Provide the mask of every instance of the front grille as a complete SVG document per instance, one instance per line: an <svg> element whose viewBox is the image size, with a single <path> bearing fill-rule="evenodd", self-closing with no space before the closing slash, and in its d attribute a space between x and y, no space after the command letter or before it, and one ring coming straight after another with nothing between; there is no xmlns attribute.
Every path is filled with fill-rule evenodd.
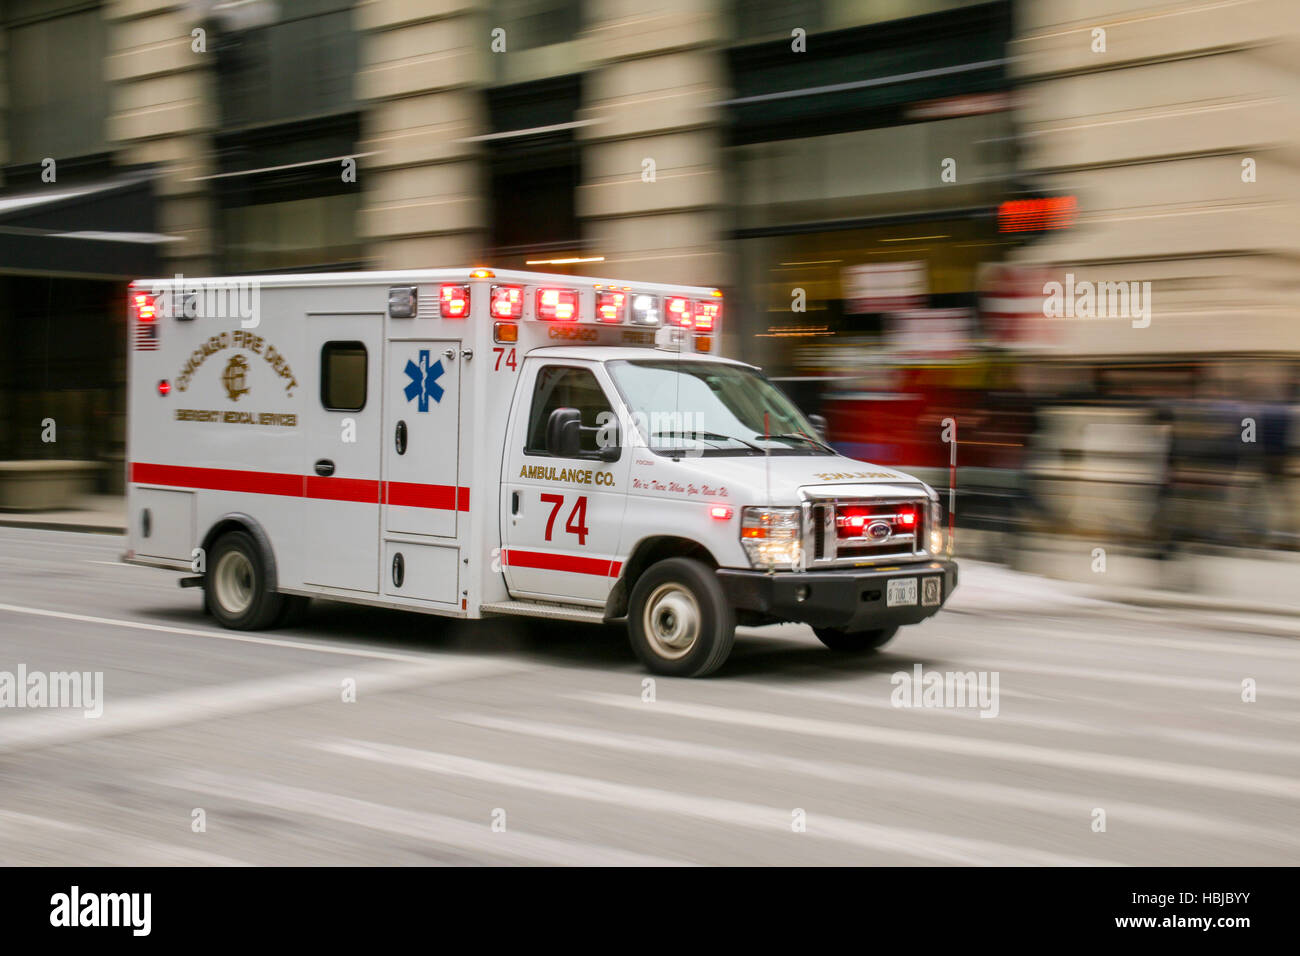
<svg viewBox="0 0 1300 956"><path fill-rule="evenodd" d="M845 563L871 562L917 558L925 553L929 499L923 497L887 500L854 499L815 503L809 510L814 561Z"/></svg>

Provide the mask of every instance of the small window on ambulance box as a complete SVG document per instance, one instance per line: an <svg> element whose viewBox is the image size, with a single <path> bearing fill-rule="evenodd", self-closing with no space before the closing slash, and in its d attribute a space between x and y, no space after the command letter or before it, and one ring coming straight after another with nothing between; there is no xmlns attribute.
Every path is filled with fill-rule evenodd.
<svg viewBox="0 0 1300 956"><path fill-rule="evenodd" d="M334 341L323 344L321 355L321 402L328 411L359 411L366 405L367 383L367 352L363 343L352 341Z"/></svg>

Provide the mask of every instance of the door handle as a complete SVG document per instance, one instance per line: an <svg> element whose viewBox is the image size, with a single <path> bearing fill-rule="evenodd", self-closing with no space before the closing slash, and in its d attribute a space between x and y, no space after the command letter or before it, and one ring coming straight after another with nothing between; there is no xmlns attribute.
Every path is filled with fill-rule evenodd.
<svg viewBox="0 0 1300 956"><path fill-rule="evenodd" d="M520 494L517 490L511 493L511 515L517 515L519 511L520 498Z"/></svg>
<svg viewBox="0 0 1300 956"><path fill-rule="evenodd" d="M442 354L447 360L452 360L456 357L457 351L455 348L445 348Z"/></svg>
<svg viewBox="0 0 1300 956"><path fill-rule="evenodd" d="M407 423L403 420L397 422L395 430L395 448L398 455L404 455L407 448L408 432Z"/></svg>
<svg viewBox="0 0 1300 956"><path fill-rule="evenodd" d="M327 459L321 459L316 461L314 467L316 474L323 476L329 476L333 475L335 468L334 461Z"/></svg>

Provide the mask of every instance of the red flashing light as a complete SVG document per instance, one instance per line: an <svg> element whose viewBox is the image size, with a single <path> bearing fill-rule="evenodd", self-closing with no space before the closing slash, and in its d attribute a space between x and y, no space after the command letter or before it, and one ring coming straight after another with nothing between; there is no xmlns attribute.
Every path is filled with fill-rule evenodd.
<svg viewBox="0 0 1300 956"><path fill-rule="evenodd" d="M720 520L728 520L732 517L733 513L732 509L728 506L713 506L710 510L710 514L712 518Z"/></svg>
<svg viewBox="0 0 1300 956"><path fill-rule="evenodd" d="M712 300L696 300L694 304L694 325L697 330L706 332L713 331L716 321L720 318L722 301Z"/></svg>
<svg viewBox="0 0 1300 956"><path fill-rule="evenodd" d="M156 299L146 294L138 293L131 297L138 321L145 322L153 322L157 319Z"/></svg>
<svg viewBox="0 0 1300 956"><path fill-rule="evenodd" d="M172 389L168 380L164 379L159 381L157 388L160 396L165 396L169 394Z"/></svg>
<svg viewBox="0 0 1300 956"><path fill-rule="evenodd" d="M599 321L610 323L620 323L624 320L627 293L618 291L605 291L597 293L596 315Z"/></svg>
<svg viewBox="0 0 1300 956"><path fill-rule="evenodd" d="M676 326L689 327L693 324L692 310L690 300L683 297L669 297L666 301L666 311L669 324Z"/></svg>
<svg viewBox="0 0 1300 956"><path fill-rule="evenodd" d="M1030 232L1069 228L1074 224L1078 210L1077 197L1070 195L1036 199L1012 200L1001 203L998 210L999 231L1005 233Z"/></svg>
<svg viewBox="0 0 1300 956"><path fill-rule="evenodd" d="M494 318L517 319L522 316L523 304L523 288L516 286L493 286L491 292L491 313Z"/></svg>
<svg viewBox="0 0 1300 956"><path fill-rule="evenodd" d="M459 285L441 285L440 290L440 313L443 318L464 318L469 314L470 296L469 286Z"/></svg>
<svg viewBox="0 0 1300 956"><path fill-rule="evenodd" d="M129 310L133 314L135 322L134 349L138 351L150 351L157 350L159 346L158 297L144 293L130 292L128 300Z"/></svg>
<svg viewBox="0 0 1300 956"><path fill-rule="evenodd" d="M901 525L909 527L913 526L916 521L916 514L912 511L901 511L898 515L898 520Z"/></svg>
<svg viewBox="0 0 1300 956"><path fill-rule="evenodd" d="M537 290L536 305L536 314L538 319L554 321L577 321L578 293L573 290L550 288Z"/></svg>

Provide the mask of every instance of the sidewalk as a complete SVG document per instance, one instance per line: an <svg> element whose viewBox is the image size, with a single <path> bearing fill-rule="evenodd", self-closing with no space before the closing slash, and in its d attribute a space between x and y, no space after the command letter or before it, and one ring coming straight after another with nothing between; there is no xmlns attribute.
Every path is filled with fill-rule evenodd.
<svg viewBox="0 0 1300 956"><path fill-rule="evenodd" d="M998 553L1003 544L991 536L958 529L958 558L1003 560L1009 569L1074 585L1073 592L1080 597L1143 606L1300 617L1300 552L1282 550L1228 548L1202 548L1181 551L1162 561L1131 548L1081 538L1039 535L1019 539L1013 553Z"/></svg>
<svg viewBox="0 0 1300 956"><path fill-rule="evenodd" d="M77 508L68 510L22 512L0 511L0 527L13 527L111 534L125 534L125 497L120 495L89 495L80 500Z"/></svg>

